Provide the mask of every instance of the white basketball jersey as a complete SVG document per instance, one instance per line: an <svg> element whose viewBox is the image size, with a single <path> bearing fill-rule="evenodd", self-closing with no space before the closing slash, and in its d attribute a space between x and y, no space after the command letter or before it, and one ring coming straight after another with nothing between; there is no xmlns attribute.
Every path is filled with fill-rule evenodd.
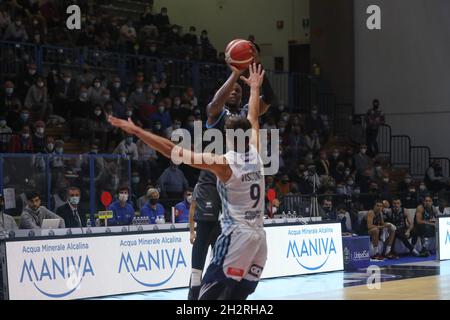
<svg viewBox="0 0 450 320"><path fill-rule="evenodd" d="M233 151L228 152L225 157L232 171L232 176L225 184L218 180L218 191L222 201L222 214L221 219L222 229L222 233L226 235L232 232L236 226L241 226L255 228L261 228L264 226L265 190L265 184L263 172L263 164L255 147L251 146L249 152L245 153L237 153Z"/></svg>

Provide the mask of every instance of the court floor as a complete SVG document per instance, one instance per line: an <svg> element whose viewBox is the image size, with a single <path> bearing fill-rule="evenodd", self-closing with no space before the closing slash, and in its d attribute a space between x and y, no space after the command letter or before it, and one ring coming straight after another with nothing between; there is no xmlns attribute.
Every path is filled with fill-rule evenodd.
<svg viewBox="0 0 450 320"><path fill-rule="evenodd" d="M337 272L262 280L254 294L250 296L248 300L380 300L416 300L450 300L450 261L439 262L433 257L426 259L415 259L407 258L396 261L386 262L374 262L373 265L379 265L379 289L373 283L370 290L367 284L370 274L364 269L353 272ZM105 300L186 300L188 289L169 290L124 295L101 298Z"/></svg>

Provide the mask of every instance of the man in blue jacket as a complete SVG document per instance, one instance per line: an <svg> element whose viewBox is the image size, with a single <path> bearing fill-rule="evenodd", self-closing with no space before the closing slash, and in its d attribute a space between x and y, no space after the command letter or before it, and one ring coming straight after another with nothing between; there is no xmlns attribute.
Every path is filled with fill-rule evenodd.
<svg viewBox="0 0 450 320"><path fill-rule="evenodd" d="M118 199L112 203L110 205L106 210L113 211L113 218L108 220L108 225L110 226L131 225L135 214L135 210L130 202L128 202L129 198L129 187L125 186L118 189Z"/></svg>

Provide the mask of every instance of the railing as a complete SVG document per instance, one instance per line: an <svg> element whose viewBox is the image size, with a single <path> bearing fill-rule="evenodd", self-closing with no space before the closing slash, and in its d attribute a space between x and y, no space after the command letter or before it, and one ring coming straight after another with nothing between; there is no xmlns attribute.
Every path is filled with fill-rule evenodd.
<svg viewBox="0 0 450 320"><path fill-rule="evenodd" d="M391 138L391 144L390 161L391 165L396 166L403 166L410 167L410 152L411 144L410 137L405 135L392 135Z"/></svg>

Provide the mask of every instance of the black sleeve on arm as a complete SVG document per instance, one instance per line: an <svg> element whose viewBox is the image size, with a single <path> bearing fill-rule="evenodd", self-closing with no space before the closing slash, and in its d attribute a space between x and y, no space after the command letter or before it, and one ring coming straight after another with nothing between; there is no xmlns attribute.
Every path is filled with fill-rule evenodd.
<svg viewBox="0 0 450 320"><path fill-rule="evenodd" d="M275 94L272 87L270 82L267 76L267 74L265 74L264 79L262 86L261 93L262 91L262 99L267 105L271 105L274 102L275 98Z"/></svg>

